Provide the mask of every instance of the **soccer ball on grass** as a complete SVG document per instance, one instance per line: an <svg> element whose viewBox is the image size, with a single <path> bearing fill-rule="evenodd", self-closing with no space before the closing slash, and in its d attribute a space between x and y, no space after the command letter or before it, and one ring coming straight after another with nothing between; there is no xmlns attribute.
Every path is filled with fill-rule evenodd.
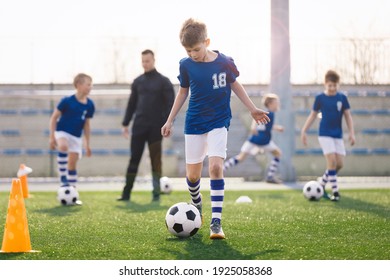
<svg viewBox="0 0 390 280"><path fill-rule="evenodd" d="M184 202L180 202L175 204L169 208L166 214L165 220L168 231L174 235L178 237L188 237L192 236L197 233L197 232L201 226L201 216L198 209L193 205L189 203Z"/></svg>
<svg viewBox="0 0 390 280"><path fill-rule="evenodd" d="M59 188L57 192L57 199L62 205L66 206L75 205L79 198L79 194L75 187L73 186L63 186Z"/></svg>
<svg viewBox="0 0 390 280"><path fill-rule="evenodd" d="M320 200L324 193L323 187L316 181L310 181L306 183L303 188L303 194L305 198L311 201L316 201Z"/></svg>
<svg viewBox="0 0 390 280"><path fill-rule="evenodd" d="M172 191L172 183L171 179L165 176L160 178L160 185L161 193L166 194L170 194Z"/></svg>

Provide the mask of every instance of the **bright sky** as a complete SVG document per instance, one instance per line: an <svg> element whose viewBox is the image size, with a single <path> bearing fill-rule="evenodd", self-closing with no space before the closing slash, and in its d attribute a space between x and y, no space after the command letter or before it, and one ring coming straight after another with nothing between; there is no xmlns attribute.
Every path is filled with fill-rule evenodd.
<svg viewBox="0 0 390 280"><path fill-rule="evenodd" d="M207 23L212 49L217 49L234 58L241 73L240 81L244 83L266 83L269 78L270 0L212 0L199 0L195 1L179 0L130 0L66 0L61 1L49 0L0 0L0 83L63 83L70 82L75 74L83 71L93 76L95 84L115 81L130 82L143 71L140 65L140 52L147 47L155 50L158 70L177 83L178 61L186 55L178 40L178 33L183 21L191 16ZM313 42L344 37L383 37L390 38L390 0L290 0L290 31L292 43L292 79L299 82L312 79L299 66L295 59L305 55L304 48L294 48L294 42Z"/></svg>

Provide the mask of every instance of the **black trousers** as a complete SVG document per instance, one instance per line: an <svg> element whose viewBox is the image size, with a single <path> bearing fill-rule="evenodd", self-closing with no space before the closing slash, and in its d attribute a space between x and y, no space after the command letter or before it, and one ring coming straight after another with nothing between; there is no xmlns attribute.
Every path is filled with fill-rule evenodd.
<svg viewBox="0 0 390 280"><path fill-rule="evenodd" d="M153 183L153 196L158 197L160 193L160 181L162 170L162 141L161 128L156 126L156 127L140 127L135 126L132 130L130 149L131 151L131 155L127 169L126 178L126 184L122 193L122 197L129 198L134 182L143 153L146 142L148 146L150 156L152 173Z"/></svg>

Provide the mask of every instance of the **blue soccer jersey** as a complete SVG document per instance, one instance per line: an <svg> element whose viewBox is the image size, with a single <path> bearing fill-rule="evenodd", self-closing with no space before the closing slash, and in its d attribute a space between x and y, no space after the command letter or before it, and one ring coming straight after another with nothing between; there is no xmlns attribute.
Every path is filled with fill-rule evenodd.
<svg viewBox="0 0 390 280"><path fill-rule="evenodd" d="M313 110L317 112L321 112L322 116L320 123L319 130L319 136L327 136L335 138L342 138L342 119L344 110L351 109L347 98L344 94L337 92L336 95L329 96L324 93L322 93L316 96L313 106Z"/></svg>
<svg viewBox="0 0 390 280"><path fill-rule="evenodd" d="M256 129L257 130L257 134L255 135L251 135L248 140L250 142L257 145L261 145L261 146L269 144L271 140L271 133L274 121L274 112L269 112L268 116L270 120L267 124L263 125L263 124L258 125Z"/></svg>
<svg viewBox="0 0 390 280"><path fill-rule="evenodd" d="M232 58L226 56L221 53L217 52L218 56L213 62L196 62L189 58L185 58L180 61L180 75L178 76L181 88L190 88L190 96L188 108L186 113L185 128L185 134L203 134L208 132L215 128L229 127L231 118L230 100L231 94L231 89L230 84L234 82L239 75L239 72Z"/></svg>
<svg viewBox="0 0 390 280"><path fill-rule="evenodd" d="M92 118L95 110L94 104L91 99L87 98L87 103L85 104L78 101L75 95L73 95L68 97L64 97L60 102L56 108L61 112L61 116L58 121L56 131L63 131L77 137L81 137L86 118Z"/></svg>

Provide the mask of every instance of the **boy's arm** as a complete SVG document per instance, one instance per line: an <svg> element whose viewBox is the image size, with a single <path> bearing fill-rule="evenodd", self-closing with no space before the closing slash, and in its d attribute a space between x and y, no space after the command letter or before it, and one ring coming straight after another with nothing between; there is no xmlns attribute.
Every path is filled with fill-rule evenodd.
<svg viewBox="0 0 390 280"><path fill-rule="evenodd" d="M317 115L317 112L313 110L312 110L306 121L305 121L304 125L301 130L301 140L302 142L306 147L307 143L307 139L306 132L310 127L314 121Z"/></svg>
<svg viewBox="0 0 390 280"><path fill-rule="evenodd" d="M190 88L185 88L179 87L178 93L175 99L171 110L167 120L163 127L161 128L161 132L162 136L167 137L171 136L172 130L173 122L175 119L180 110L184 103L188 95L189 89Z"/></svg>
<svg viewBox="0 0 390 280"><path fill-rule="evenodd" d="M273 125L273 128L272 129L279 132L283 132L284 131L284 127L280 125Z"/></svg>
<svg viewBox="0 0 390 280"><path fill-rule="evenodd" d="M90 118L86 118L83 129L84 131L85 143L86 155L87 157L91 156L90 141L90 135L91 131L90 126Z"/></svg>
<svg viewBox="0 0 390 280"><path fill-rule="evenodd" d="M257 123L253 120L251 124L251 134L253 135L257 135L258 133L257 128L256 130L257 126Z"/></svg>
<svg viewBox="0 0 390 280"><path fill-rule="evenodd" d="M234 92L238 97L240 100L247 108L250 112L254 120L259 124L265 124L269 122L270 120L268 116L267 117L268 112L262 110L256 107L252 101L249 97L243 86L236 80L236 81L231 84L231 87Z"/></svg>
<svg viewBox="0 0 390 280"><path fill-rule="evenodd" d="M349 109L345 110L344 111L344 115L349 132L349 140L351 145L353 146L355 143L355 135L354 130L353 121L351 113Z"/></svg>
<svg viewBox="0 0 390 280"><path fill-rule="evenodd" d="M56 149L56 142L55 138L54 133L56 129L57 123L58 118L61 116L61 111L59 111L56 107L55 109L51 116L49 123L49 131L50 129L49 136L49 143L51 151Z"/></svg>

